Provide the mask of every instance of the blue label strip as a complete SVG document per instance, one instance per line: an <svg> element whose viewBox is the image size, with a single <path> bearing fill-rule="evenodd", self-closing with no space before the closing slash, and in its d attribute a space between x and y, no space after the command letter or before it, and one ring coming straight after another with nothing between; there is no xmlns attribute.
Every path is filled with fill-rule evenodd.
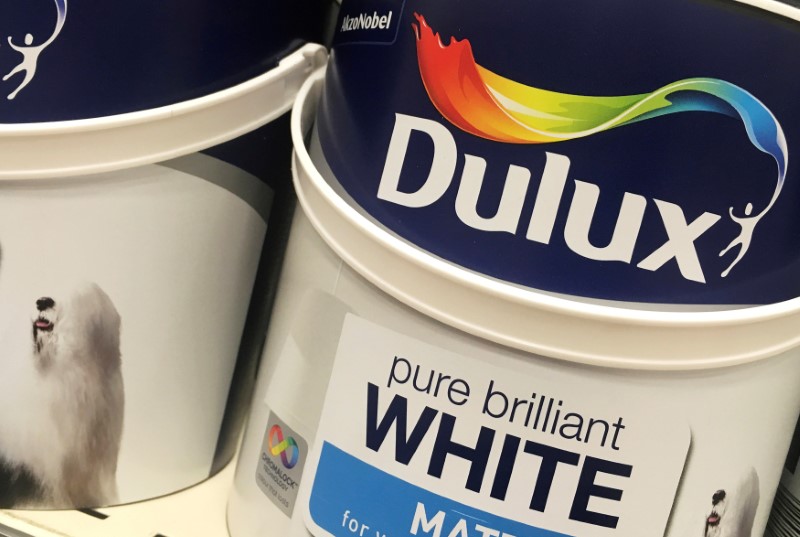
<svg viewBox="0 0 800 537"><path fill-rule="evenodd" d="M313 522L336 537L393 537L397 535L450 535L459 525L464 526L469 535L480 535L482 531L478 526L495 530L500 537L571 537L563 534L531 526L501 517L446 498L406 482L376 468L346 453L327 441L323 446L310 500L310 511ZM425 518L420 518L423 508Z"/></svg>

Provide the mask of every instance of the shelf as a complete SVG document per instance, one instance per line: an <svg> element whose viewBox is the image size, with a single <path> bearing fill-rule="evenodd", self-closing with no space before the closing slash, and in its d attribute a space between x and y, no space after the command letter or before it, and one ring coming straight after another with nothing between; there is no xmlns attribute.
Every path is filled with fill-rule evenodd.
<svg viewBox="0 0 800 537"><path fill-rule="evenodd" d="M232 462L216 476L198 485L158 499L117 507L80 511L0 511L0 537L228 537L226 522L226 505L234 474L235 462Z"/></svg>

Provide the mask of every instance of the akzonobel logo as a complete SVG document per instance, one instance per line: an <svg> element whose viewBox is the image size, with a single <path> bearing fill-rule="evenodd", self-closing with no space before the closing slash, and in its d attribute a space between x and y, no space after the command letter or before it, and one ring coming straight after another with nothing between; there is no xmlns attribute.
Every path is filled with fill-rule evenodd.
<svg viewBox="0 0 800 537"><path fill-rule="evenodd" d="M358 30L385 29L390 29L393 12L389 11L384 14L379 14L376 10L371 14L367 14L363 13L357 16L353 17L346 15L343 18L342 23L340 28L340 32L344 32Z"/></svg>
<svg viewBox="0 0 800 537"><path fill-rule="evenodd" d="M19 63L3 76L3 82L19 80L17 87L7 95L7 100L13 100L33 79L36 74L39 58L43 51L55 41L65 24L67 12L67 0L55 0L56 14L55 26L50 36L44 39L40 36L35 36L31 33L25 33L21 40L16 36L8 36L7 41L9 46L20 55Z"/></svg>
<svg viewBox="0 0 800 537"><path fill-rule="evenodd" d="M462 131L489 140L509 144L548 144L600 135L608 130L681 112L713 112L741 119L751 145L776 160L777 178L764 183L775 189L765 206L757 207L749 201L729 208L727 216L740 230L714 254L732 259L719 276L725 278L746 255L754 239L755 228L778 200L787 174L788 152L783 130L770 110L748 91L723 80L702 77L680 80L644 94L600 97L563 93L530 87L501 76L477 64L469 40L453 40L446 46L421 15L416 15L417 58L422 81L432 103L447 121ZM625 192L611 240L606 246L598 247L589 242L589 233L601 186L574 179L575 189L563 233L567 248L586 259L625 262L653 272L674 259L684 279L703 283L707 280L694 242L724 217L708 211L688 222L685 211L675 202ZM569 156L548 151L532 212L523 216L523 202L530 183L531 170L510 164L496 215L487 218L478 214L477 205L487 163L481 156L467 154L455 203L455 213L464 224L479 231L516 233L523 228L527 240L548 245L555 230L556 216L563 199L571 162ZM453 181L459 152L454 138L442 123L413 116L397 114L377 198L413 209L437 203ZM398 185L411 136L428 136L435 150L426 182L414 192L403 192ZM646 210L658 210L666 235L666 241L639 259L632 258Z"/></svg>

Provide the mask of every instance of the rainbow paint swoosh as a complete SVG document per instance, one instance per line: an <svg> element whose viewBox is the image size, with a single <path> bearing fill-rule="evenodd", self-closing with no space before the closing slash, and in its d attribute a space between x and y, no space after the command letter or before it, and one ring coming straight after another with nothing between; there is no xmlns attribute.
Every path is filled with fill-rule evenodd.
<svg viewBox="0 0 800 537"><path fill-rule="evenodd" d="M297 464L299 457L299 448L294 438L290 436L284 438L282 428L278 425L274 425L271 429L268 436L268 447L272 456L280 456L282 463L287 469L291 469Z"/></svg>
<svg viewBox="0 0 800 537"><path fill-rule="evenodd" d="M590 96L561 93L528 86L503 77L477 64L469 41L452 38L447 46L429 26L423 16L415 13L418 24L412 24L416 37L418 62L422 81L432 103L449 122L465 132L493 141L518 144L535 144L561 142L590 136L615 128L671 114L683 112L712 112L737 117L743 122L749 140L757 149L773 157L778 167L777 181L773 195L766 207L755 215L751 203L744 210L745 216L735 216L731 207L730 218L742 227L742 233L719 255L724 255L735 245L741 245L739 255L723 274L724 277L746 252L755 226L777 200L785 181L788 164L788 152L784 133L776 118L768 108L749 92L726 81L710 78L694 78L677 81L648 93L620 96Z"/></svg>

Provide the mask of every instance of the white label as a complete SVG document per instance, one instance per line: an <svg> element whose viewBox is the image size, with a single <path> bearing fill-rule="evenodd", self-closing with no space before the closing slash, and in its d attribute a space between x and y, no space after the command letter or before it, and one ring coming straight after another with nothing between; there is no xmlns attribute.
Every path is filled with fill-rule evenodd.
<svg viewBox="0 0 800 537"><path fill-rule="evenodd" d="M397 333L350 314L345 321L311 463L314 475L306 521L314 535L375 536L412 535L434 537L609 536L651 537L663 536L691 442L687 421L670 413L669 406L651 407L625 394L624 380L594 379L592 368L576 369L569 375L551 370L546 359L521 360L498 353L491 361L457 354Z"/></svg>

